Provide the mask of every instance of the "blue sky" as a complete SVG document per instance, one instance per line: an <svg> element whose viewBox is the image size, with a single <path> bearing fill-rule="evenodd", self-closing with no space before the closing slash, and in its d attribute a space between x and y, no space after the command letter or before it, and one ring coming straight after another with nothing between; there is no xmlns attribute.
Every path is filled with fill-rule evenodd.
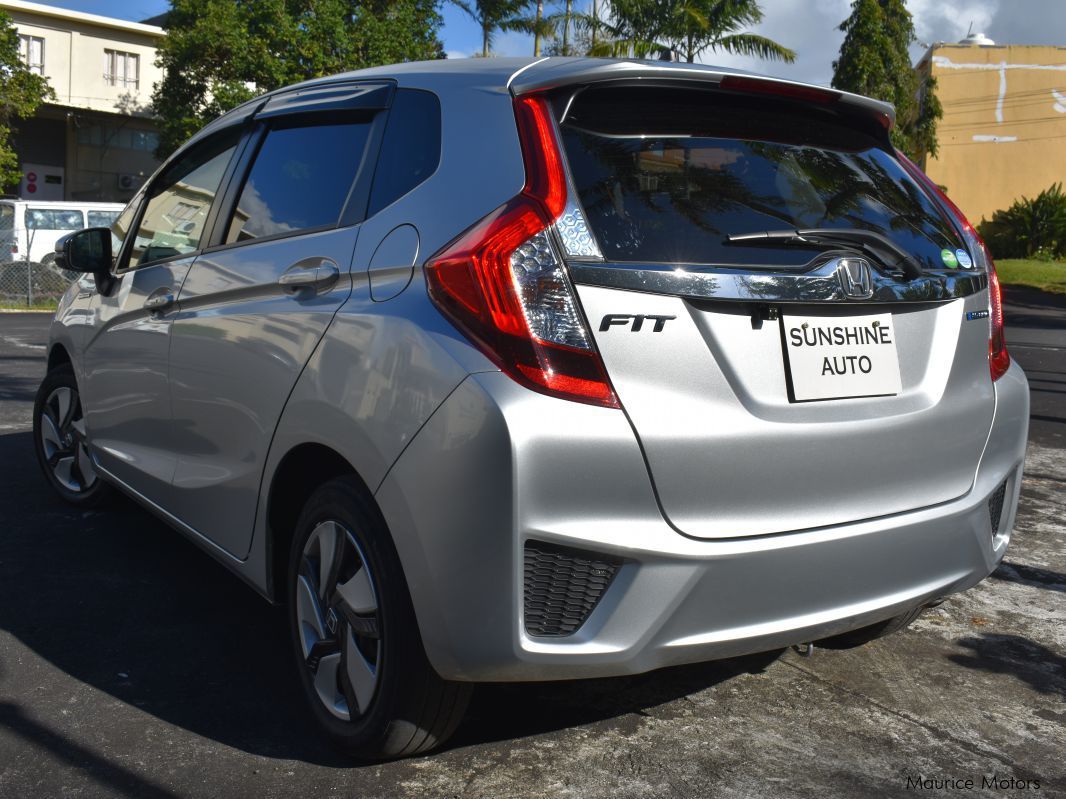
<svg viewBox="0 0 1066 799"><path fill-rule="evenodd" d="M984 32L1001 44L1037 44L1066 45L1066 0L906 0L914 18L916 33L921 43L912 48L912 57L917 58L932 41L959 41L972 25L974 31ZM828 84L832 76L832 62L838 53L842 37L838 27L849 13L851 0L760 0L766 19L753 31L767 36L797 51L800 57L792 65L708 52L704 58L706 62L820 84ZM168 0L43 0L57 6L132 20L141 20L161 13L169 7ZM481 50L480 33L476 25L452 3L444 2L442 39L449 57L466 56ZM494 49L498 55L532 55L531 37L508 33L497 35ZM550 12L562 1L545 0ZM587 0L575 0L578 8L587 6Z"/></svg>
<svg viewBox="0 0 1066 799"><path fill-rule="evenodd" d="M47 4L84 12L138 21L160 14L169 8L169 0L35 0ZM462 11L450 3L446 3L442 10L444 18L443 42L451 57L470 54L481 49L480 32L476 24ZM532 55L532 38L516 34L497 36L496 49L505 55Z"/></svg>

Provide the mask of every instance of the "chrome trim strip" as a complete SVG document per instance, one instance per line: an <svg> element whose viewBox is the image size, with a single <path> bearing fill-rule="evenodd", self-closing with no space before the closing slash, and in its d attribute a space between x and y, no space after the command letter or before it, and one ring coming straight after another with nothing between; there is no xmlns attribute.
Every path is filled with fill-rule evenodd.
<svg viewBox="0 0 1066 799"><path fill-rule="evenodd" d="M569 260L568 265L573 282L577 284L693 298L732 301L787 303L857 303L890 303L943 301L972 295L984 289L989 281L984 272L958 270L930 273L908 281L871 269L872 294L866 299L849 298L837 273L842 260L854 259L855 255L841 253L829 258L813 269L803 272L752 271L748 269L667 264L616 264Z"/></svg>

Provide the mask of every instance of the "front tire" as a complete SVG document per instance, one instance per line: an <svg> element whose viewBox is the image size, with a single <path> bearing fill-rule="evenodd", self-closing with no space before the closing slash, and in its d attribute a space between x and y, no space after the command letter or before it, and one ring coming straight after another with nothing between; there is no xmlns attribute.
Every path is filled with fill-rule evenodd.
<svg viewBox="0 0 1066 799"><path fill-rule="evenodd" d="M433 669L425 655L401 565L383 521L356 479L349 477L328 481L311 496L298 520L289 559L288 588L290 630L301 684L319 726L336 746L357 758L376 760L413 755L439 746L454 731L468 704L471 686L442 680Z"/></svg>
<svg viewBox="0 0 1066 799"><path fill-rule="evenodd" d="M41 384L35 397L33 436L37 458L46 479L53 489L67 502L82 507L97 505L108 496L110 489L99 477L90 454L78 385L72 367L68 364L63 364L50 370Z"/></svg>
<svg viewBox="0 0 1066 799"><path fill-rule="evenodd" d="M842 650L855 648L905 629L919 617L925 609L924 604L899 615L871 625L814 642L815 646L830 649Z"/></svg>

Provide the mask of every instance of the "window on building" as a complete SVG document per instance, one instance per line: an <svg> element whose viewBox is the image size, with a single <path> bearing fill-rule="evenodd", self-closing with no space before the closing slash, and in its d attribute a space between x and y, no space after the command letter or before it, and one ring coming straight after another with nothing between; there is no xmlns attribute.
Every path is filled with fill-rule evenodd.
<svg viewBox="0 0 1066 799"><path fill-rule="evenodd" d="M19 34L19 38L21 59L30 71L40 75L44 75L44 39L40 37Z"/></svg>
<svg viewBox="0 0 1066 799"><path fill-rule="evenodd" d="M104 74L105 82L111 86L118 86L136 90L139 86L139 55L117 50L105 49L105 61Z"/></svg>
<svg viewBox="0 0 1066 799"><path fill-rule="evenodd" d="M231 221L226 241L230 243L337 224L363 156L368 139L370 125L367 121L275 129L270 131L262 145L243 188Z"/></svg>
<svg viewBox="0 0 1066 799"><path fill-rule="evenodd" d="M81 123L77 129L77 143L81 145L143 151L151 153L155 151L159 144L159 137L157 132L116 127L111 125L87 124Z"/></svg>

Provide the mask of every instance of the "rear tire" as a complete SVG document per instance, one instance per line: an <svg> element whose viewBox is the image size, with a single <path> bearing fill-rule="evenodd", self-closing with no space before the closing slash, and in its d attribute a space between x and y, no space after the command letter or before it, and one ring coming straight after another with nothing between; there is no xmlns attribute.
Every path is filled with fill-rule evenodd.
<svg viewBox="0 0 1066 799"><path fill-rule="evenodd" d="M889 619L864 627L814 642L815 647L840 650L855 648L866 644L872 641L895 633L907 627L917 619L926 608L922 605Z"/></svg>
<svg viewBox="0 0 1066 799"><path fill-rule="evenodd" d="M334 745L358 759L377 760L405 757L438 747L451 735L464 714L472 689L469 684L449 682L439 678L425 655L401 564L382 519L355 477L339 477L324 484L308 500L298 520L290 553L287 583L290 628L299 679L316 721Z"/></svg>

